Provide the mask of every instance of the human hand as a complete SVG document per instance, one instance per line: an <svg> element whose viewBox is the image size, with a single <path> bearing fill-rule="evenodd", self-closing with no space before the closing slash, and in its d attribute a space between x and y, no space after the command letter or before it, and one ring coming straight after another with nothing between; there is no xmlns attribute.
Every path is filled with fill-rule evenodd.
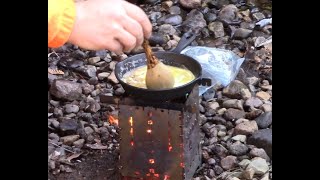
<svg viewBox="0 0 320 180"><path fill-rule="evenodd" d="M90 0L88 1L76 2L76 18L73 30L69 38L69 42L85 49L96 50L107 49L121 55L122 52L129 52L133 49L142 44L144 38L149 38L152 30L152 26L147 16L142 9L137 6L123 0Z"/></svg>

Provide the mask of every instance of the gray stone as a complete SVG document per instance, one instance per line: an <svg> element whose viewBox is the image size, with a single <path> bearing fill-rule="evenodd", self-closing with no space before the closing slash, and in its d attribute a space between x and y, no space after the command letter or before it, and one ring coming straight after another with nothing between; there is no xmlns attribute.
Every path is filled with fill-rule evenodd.
<svg viewBox="0 0 320 180"><path fill-rule="evenodd" d="M241 110L243 110L243 101L241 100L234 99L231 99L224 101L222 105L224 108L235 108Z"/></svg>
<svg viewBox="0 0 320 180"><path fill-rule="evenodd" d="M193 9L197 8L201 6L201 0L179 0L179 1L181 5L182 6L186 8Z"/></svg>
<svg viewBox="0 0 320 180"><path fill-rule="evenodd" d="M242 118L246 117L245 116L245 112L244 111L232 108L228 108L224 115L224 117L228 120L236 120Z"/></svg>
<svg viewBox="0 0 320 180"><path fill-rule="evenodd" d="M73 143L74 146L78 148L82 148L84 144L85 140L84 139L80 139L74 142Z"/></svg>
<svg viewBox="0 0 320 180"><path fill-rule="evenodd" d="M76 100L80 97L82 93L82 89L80 84L75 82L73 82L66 80L54 80L51 87L50 88L50 94L60 99L65 100L71 101Z"/></svg>
<svg viewBox="0 0 320 180"><path fill-rule="evenodd" d="M258 127L256 121L245 121L247 122L243 122L239 124L237 124L234 130L234 134L236 135L240 134L245 135L249 135L253 133L258 130Z"/></svg>
<svg viewBox="0 0 320 180"><path fill-rule="evenodd" d="M268 155L266 153L264 149L260 148L253 148L249 153L250 156L253 157L260 157L264 159L268 162L270 161L270 159Z"/></svg>
<svg viewBox="0 0 320 180"><path fill-rule="evenodd" d="M254 158L253 158L251 162L247 167L246 169L253 169L255 173L255 174L260 175L262 175L266 173L269 169L268 165L265 159L258 157Z"/></svg>
<svg viewBox="0 0 320 180"><path fill-rule="evenodd" d="M78 135L68 135L70 136L65 136L60 138L60 139L64 144L69 145L70 145L74 142L79 139L80 136Z"/></svg>
<svg viewBox="0 0 320 180"><path fill-rule="evenodd" d="M107 78L107 77L111 74L107 72L103 72L98 74L98 78L99 80L103 80Z"/></svg>
<svg viewBox="0 0 320 180"><path fill-rule="evenodd" d="M250 144L254 145L259 148L263 148L271 159L272 157L272 129L262 129L253 133L251 137L249 138L248 139L247 143Z"/></svg>
<svg viewBox="0 0 320 180"><path fill-rule="evenodd" d="M235 167L236 163L237 157L233 156L228 156L224 158L223 158L220 163L221 163L221 167L225 170L229 170Z"/></svg>
<svg viewBox="0 0 320 180"><path fill-rule="evenodd" d="M267 112L260 115L260 116L255 119L255 121L256 121L259 128L264 129L269 127L272 123L272 112Z"/></svg>
<svg viewBox="0 0 320 180"><path fill-rule="evenodd" d="M242 82L238 80L235 80L231 82L228 86L224 88L222 92L223 94L224 95L230 98L240 99L242 98L241 94L241 91L243 91L243 89L248 89L247 86L242 83Z"/></svg>
<svg viewBox="0 0 320 180"><path fill-rule="evenodd" d="M234 35L235 38L242 39L248 38L252 32L253 31L249 29L239 28L235 30Z"/></svg>
<svg viewBox="0 0 320 180"><path fill-rule="evenodd" d="M79 106L72 104L66 104L65 107L65 112L68 113L77 113L79 110Z"/></svg>
<svg viewBox="0 0 320 180"><path fill-rule="evenodd" d="M237 156L241 156L246 154L248 150L248 147L245 145L239 142L237 142L233 143L233 144L229 146L229 150L230 154Z"/></svg>
<svg viewBox="0 0 320 180"><path fill-rule="evenodd" d="M160 26L158 32L164 35L172 35L176 33L176 30L172 25L168 24L164 24Z"/></svg>
<svg viewBox="0 0 320 180"><path fill-rule="evenodd" d="M214 37L216 38L223 37L225 35L224 28L222 23L218 21L214 22L212 22L208 25L208 29L214 33Z"/></svg>

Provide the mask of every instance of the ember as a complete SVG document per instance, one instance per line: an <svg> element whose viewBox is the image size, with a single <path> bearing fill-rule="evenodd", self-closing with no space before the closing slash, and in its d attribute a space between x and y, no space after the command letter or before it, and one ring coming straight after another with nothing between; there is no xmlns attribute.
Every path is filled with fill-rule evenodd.
<svg viewBox="0 0 320 180"><path fill-rule="evenodd" d="M111 115L109 115L109 120L110 124L113 124L118 125L118 123L119 123L117 118L115 118Z"/></svg>

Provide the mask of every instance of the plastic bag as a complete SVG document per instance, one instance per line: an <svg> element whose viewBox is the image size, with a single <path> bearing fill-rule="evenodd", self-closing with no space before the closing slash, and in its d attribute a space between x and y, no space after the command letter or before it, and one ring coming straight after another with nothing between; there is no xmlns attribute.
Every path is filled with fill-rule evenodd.
<svg viewBox="0 0 320 180"><path fill-rule="evenodd" d="M213 87L218 84L218 85L227 86L230 82L234 80L238 73L240 69L240 67L244 60L244 58L241 58L231 51L223 49L213 48L209 47L193 46L188 46L180 53L192 57L200 63L202 67L202 78L209 78L212 82L211 86L200 86L199 91L200 95L201 95Z"/></svg>

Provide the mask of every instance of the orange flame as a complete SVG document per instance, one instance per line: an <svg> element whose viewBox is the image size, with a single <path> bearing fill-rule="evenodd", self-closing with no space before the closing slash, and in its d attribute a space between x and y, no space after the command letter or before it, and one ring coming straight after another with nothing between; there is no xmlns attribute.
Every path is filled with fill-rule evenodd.
<svg viewBox="0 0 320 180"><path fill-rule="evenodd" d="M131 116L129 119L130 126L133 126L133 118Z"/></svg>
<svg viewBox="0 0 320 180"><path fill-rule="evenodd" d="M169 180L170 178L170 176L169 175L165 175L164 178L164 180Z"/></svg>
<svg viewBox="0 0 320 180"><path fill-rule="evenodd" d="M151 129L147 129L147 133L151 134L150 133L153 131Z"/></svg>
<svg viewBox="0 0 320 180"><path fill-rule="evenodd" d="M155 162L154 159L149 159L149 163L152 164L156 163Z"/></svg>
<svg viewBox="0 0 320 180"><path fill-rule="evenodd" d="M109 120L110 124L114 124L118 125L118 121L119 122L117 118L115 118L111 115L109 115Z"/></svg>

